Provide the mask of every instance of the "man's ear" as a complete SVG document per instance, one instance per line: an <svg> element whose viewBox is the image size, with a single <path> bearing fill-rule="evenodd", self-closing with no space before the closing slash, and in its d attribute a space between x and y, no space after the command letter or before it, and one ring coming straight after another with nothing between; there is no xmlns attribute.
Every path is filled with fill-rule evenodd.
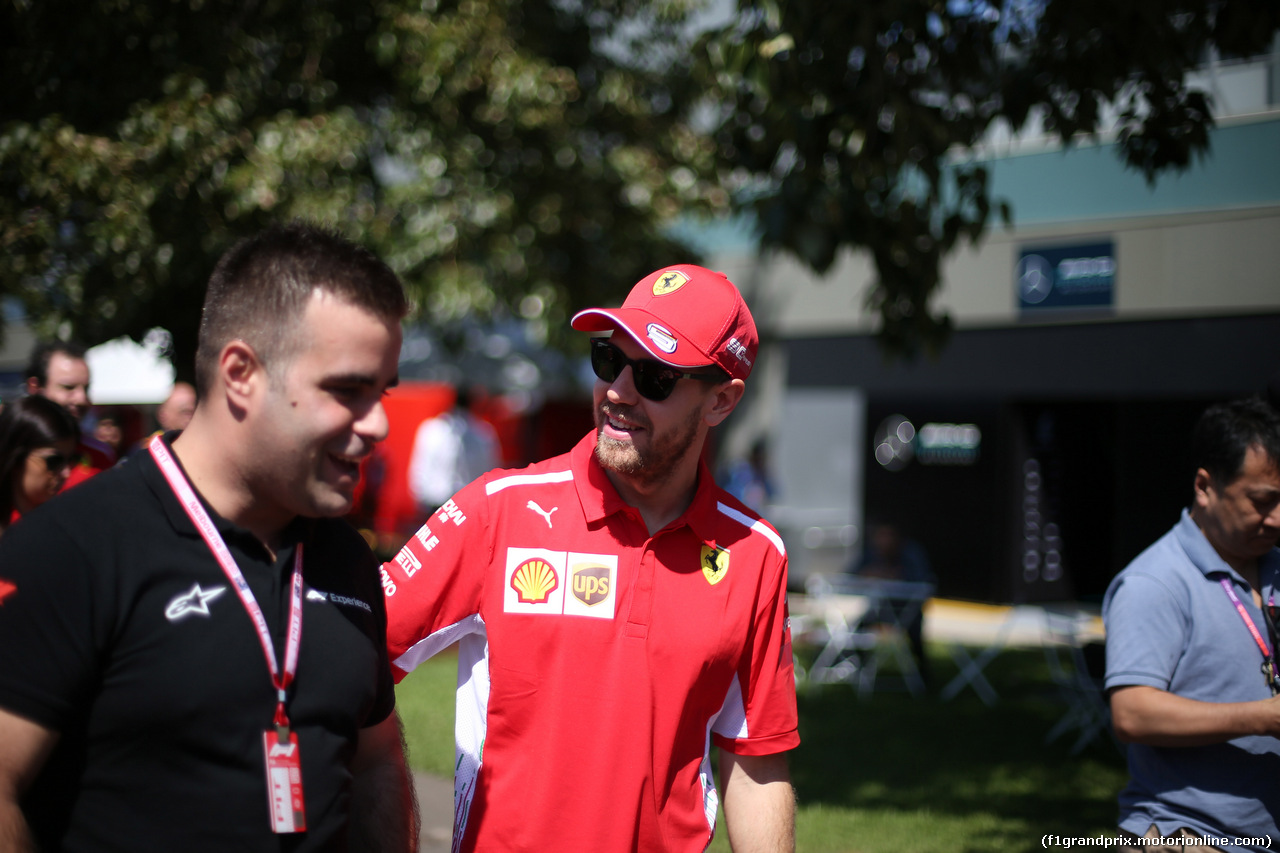
<svg viewBox="0 0 1280 853"><path fill-rule="evenodd" d="M265 367L252 346L239 338L227 343L220 352L218 364L218 375L229 403L234 410L243 412L258 389L266 380Z"/></svg>
<svg viewBox="0 0 1280 853"><path fill-rule="evenodd" d="M704 417L707 424L714 427L723 422L736 407L742 398L745 391L744 381L736 378L716 386L711 393L709 407Z"/></svg>
<svg viewBox="0 0 1280 853"><path fill-rule="evenodd" d="M27 395L39 395L43 388L35 377L27 377L25 386Z"/></svg>
<svg viewBox="0 0 1280 853"><path fill-rule="evenodd" d="M1211 499L1210 492L1216 491L1212 477L1206 469L1201 468L1196 471L1193 484L1194 492L1194 502L1198 507L1206 508Z"/></svg>

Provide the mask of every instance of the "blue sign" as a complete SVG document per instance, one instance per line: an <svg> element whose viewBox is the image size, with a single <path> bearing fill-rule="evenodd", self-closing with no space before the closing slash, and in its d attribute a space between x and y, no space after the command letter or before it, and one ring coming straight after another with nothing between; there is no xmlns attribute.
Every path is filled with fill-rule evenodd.
<svg viewBox="0 0 1280 853"><path fill-rule="evenodd" d="M1116 267L1113 243L1109 241L1093 244L1023 249L1015 273L1019 308L1024 311L1071 308L1107 308L1112 307Z"/></svg>

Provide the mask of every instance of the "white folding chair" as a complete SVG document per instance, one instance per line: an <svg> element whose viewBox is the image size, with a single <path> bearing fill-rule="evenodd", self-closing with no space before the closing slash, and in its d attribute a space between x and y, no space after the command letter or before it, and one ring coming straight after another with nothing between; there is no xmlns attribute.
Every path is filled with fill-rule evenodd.
<svg viewBox="0 0 1280 853"><path fill-rule="evenodd" d="M813 683L849 683L857 686L861 695L866 683L874 684L874 659L866 653L875 647L875 635L860 628L860 624L868 609L867 601L839 594L830 578L815 574L806 579L806 592L813 600L823 627L817 632L825 644L807 671L807 680Z"/></svg>
<svg viewBox="0 0 1280 853"><path fill-rule="evenodd" d="M1091 617L1084 613L1045 609L1043 646L1050 673L1066 709L1062 716L1046 735L1045 742L1049 743L1070 732L1077 734L1070 753L1078 753L1110 725L1110 709L1102 687L1102 672L1092 672L1081 633Z"/></svg>
<svg viewBox="0 0 1280 853"><path fill-rule="evenodd" d="M813 575L807 580L806 589L824 615L826 643L808 672L808 680L818 683L848 683L856 685L860 697L864 698L874 692L882 663L890 659L895 661L907 690L919 696L926 688L906 639L907 626L918 614L933 590L932 584L882 580L846 575ZM868 624L869 617L876 619L876 626Z"/></svg>
<svg viewBox="0 0 1280 853"><path fill-rule="evenodd" d="M1013 620L1011 615L1006 617L997 632L995 639L976 656L971 655L964 645L957 643L950 644L947 649L953 660L959 667L959 672L944 687L939 694L941 701L947 701L955 697L966 687L970 687L988 707L994 706L998 700L998 694L985 675L985 669L1004 649Z"/></svg>

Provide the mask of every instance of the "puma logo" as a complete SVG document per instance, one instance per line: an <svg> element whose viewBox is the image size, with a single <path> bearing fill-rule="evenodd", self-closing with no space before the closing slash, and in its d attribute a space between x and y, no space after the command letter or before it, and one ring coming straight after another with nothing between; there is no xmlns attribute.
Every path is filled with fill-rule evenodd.
<svg viewBox="0 0 1280 853"><path fill-rule="evenodd" d="M545 519L548 525L549 529L553 527L551 516L554 512L558 510L558 507L554 507L550 510L544 510L537 502L530 500L527 504L527 508L534 511Z"/></svg>

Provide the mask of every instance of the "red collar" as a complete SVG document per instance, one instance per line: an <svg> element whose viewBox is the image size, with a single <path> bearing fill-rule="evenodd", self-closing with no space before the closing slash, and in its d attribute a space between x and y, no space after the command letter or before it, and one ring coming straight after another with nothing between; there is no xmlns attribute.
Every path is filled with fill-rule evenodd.
<svg viewBox="0 0 1280 853"><path fill-rule="evenodd" d="M570 452L571 469L574 475L574 482L586 521L593 525L616 513L625 511L630 507L620 496L595 456L596 433L593 429ZM708 539L714 529L713 520L718 514L717 503L722 492L716 484L705 460L700 460L694 497L688 509L667 528L675 528L687 524L699 538Z"/></svg>

